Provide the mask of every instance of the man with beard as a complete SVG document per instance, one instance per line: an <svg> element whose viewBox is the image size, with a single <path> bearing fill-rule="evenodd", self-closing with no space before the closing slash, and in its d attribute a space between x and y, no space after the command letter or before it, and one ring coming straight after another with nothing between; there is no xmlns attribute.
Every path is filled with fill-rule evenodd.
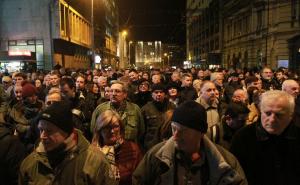
<svg viewBox="0 0 300 185"><path fill-rule="evenodd" d="M100 150L90 145L81 132L75 129L72 120L72 114L70 105L63 101L59 102L55 102L45 109L40 115L38 121L38 127L40 131L40 141L32 153L22 162L20 170L19 181L19 185L36 184L57 184L72 185L76 184L89 185L115 184L110 169L109 164Z"/></svg>
<svg viewBox="0 0 300 185"><path fill-rule="evenodd" d="M153 145L153 140L155 139L155 135L158 129L164 122L164 114L169 110L171 110L175 108L174 104L168 101L166 97L165 89L164 85L160 84L156 84L152 86L152 101L148 102L145 106L142 107L142 113L145 123L145 127L144 148L146 151L152 147Z"/></svg>
<svg viewBox="0 0 300 185"><path fill-rule="evenodd" d="M226 150L210 141L205 134L207 130L206 113L205 109L200 105L194 101L186 101L177 108L175 110L171 120L171 124L173 136L166 141L160 143L151 148L145 155L142 161L140 162L133 175L133 185L184 185L192 185L207 184L220 185L224 184L237 185L246 185L247 181L242 169L234 156Z"/></svg>
<svg viewBox="0 0 300 185"><path fill-rule="evenodd" d="M92 117L90 127L90 131L93 132L95 127L97 117L103 112L106 110L110 110L111 109L119 113L119 115L120 115L125 128L125 134L124 138L130 141L133 141L138 143L142 145L142 141L145 127L144 126L144 122L143 117L142 117L140 108L137 105L126 100L128 90L124 83L120 81L112 81L110 88L110 101L106 102L103 103L97 106L92 115Z"/></svg>
<svg viewBox="0 0 300 185"><path fill-rule="evenodd" d="M273 77L273 72L270 68L266 67L264 68L263 68L261 72L262 88L263 89L267 91L270 90L280 89L280 85L278 83Z"/></svg>

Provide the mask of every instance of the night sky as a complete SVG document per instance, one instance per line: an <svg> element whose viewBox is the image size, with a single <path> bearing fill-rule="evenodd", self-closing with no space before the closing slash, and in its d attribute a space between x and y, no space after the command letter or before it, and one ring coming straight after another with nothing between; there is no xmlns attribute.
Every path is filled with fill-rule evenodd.
<svg viewBox="0 0 300 185"><path fill-rule="evenodd" d="M120 19L120 30L124 29L128 30L130 40L141 40L148 41L161 40L166 43L174 43L185 44L185 12L186 0L118 0L119 5Z"/></svg>

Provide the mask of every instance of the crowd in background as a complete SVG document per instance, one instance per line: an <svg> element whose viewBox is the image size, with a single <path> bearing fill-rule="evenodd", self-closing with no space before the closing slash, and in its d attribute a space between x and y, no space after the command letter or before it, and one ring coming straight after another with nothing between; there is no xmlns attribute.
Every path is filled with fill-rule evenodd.
<svg viewBox="0 0 300 185"><path fill-rule="evenodd" d="M249 184L258 184L256 173L252 171L258 167L254 165L256 159L251 156L251 162L245 158L247 152L263 150L255 145L244 148L239 138L247 136L237 136L237 132L250 125L259 125L264 114L268 114L267 110L262 112L260 105L261 96L266 92L279 90L291 95L295 103L293 110L289 110L293 117L289 120L296 129L300 124L299 79L297 74L292 72L285 68L280 68L275 71L267 67L260 69L229 69L173 69L169 68L163 69L140 70L132 69L116 70L112 69L76 70L67 69L60 67L49 72L41 71L29 73L24 72L6 73L1 74L0 99L0 161L0 176L6 184L17 184L19 174L19 184L24 184L33 179L26 179L26 173L22 173L30 168L30 161L37 159L29 153L40 150L39 142L43 128L40 120L52 121L58 127L70 135L74 134L73 127L68 125L73 125L79 138L86 143L81 145L86 147L90 144L91 150L98 149L103 154L109 165L105 167L112 172L112 176L119 184L126 185L132 184L132 176L143 157L154 146L163 141L167 141L173 134L171 124L174 110L186 102L193 100L202 106L205 110L207 118L207 131L204 132L207 138L214 143L220 145L234 154L244 170ZM285 150L298 151L300 146L290 149L276 138L276 145L283 146L277 150ZM49 165L54 169L59 168L61 160L54 157ZM282 163L276 174L286 170L286 161L276 160ZM290 178L292 183L295 177L288 174L277 182L285 181L286 177ZM279 152L278 158L286 160L285 153ZM290 171L297 167L290 164ZM19 170L21 163L26 156L25 160L22 164L20 174ZM288 159L299 161L300 157ZM44 117L46 113L52 116L51 118ZM57 107L56 102L64 102ZM68 108L72 114L65 112ZM273 174L267 174L268 179ZM260 131L265 132L265 127ZM269 165L273 165L271 160ZM298 132L296 136L298 141Z"/></svg>

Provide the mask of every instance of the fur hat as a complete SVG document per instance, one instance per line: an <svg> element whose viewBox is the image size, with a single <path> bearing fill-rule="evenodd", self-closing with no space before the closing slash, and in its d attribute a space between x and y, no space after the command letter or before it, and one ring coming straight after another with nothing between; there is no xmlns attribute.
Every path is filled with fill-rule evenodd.
<svg viewBox="0 0 300 185"><path fill-rule="evenodd" d="M36 94L37 92L37 90L35 86L30 83L25 83L22 87L22 96L23 98L30 97Z"/></svg>

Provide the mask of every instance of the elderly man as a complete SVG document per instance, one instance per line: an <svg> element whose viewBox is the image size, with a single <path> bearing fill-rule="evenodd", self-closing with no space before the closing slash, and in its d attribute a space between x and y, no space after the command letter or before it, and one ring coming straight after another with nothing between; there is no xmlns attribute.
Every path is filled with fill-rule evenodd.
<svg viewBox="0 0 300 185"><path fill-rule="evenodd" d="M285 92L276 90L264 92L261 97L260 108L261 114L260 121L242 128L234 137L232 141L231 151L238 159L245 172L250 185L296 185L300 184L300 162L299 158L300 154L300 131L292 122L295 103L293 97Z"/></svg>
<svg viewBox="0 0 300 185"><path fill-rule="evenodd" d="M150 151L146 153L133 175L133 185L167 185L212 184L216 185L225 184L229 184L233 185L240 184L247 184L247 182L242 169L234 156L224 149L211 142L205 135L207 129L206 112L204 108L194 101L186 101L175 110L171 121L173 136L166 141L155 145Z"/></svg>
<svg viewBox="0 0 300 185"><path fill-rule="evenodd" d="M127 89L124 83L120 81L113 81L111 86L110 89L110 101L106 102L103 103L97 106L92 115L91 124L90 128L92 133L94 131L95 123L98 116L103 112L110 109L117 111L120 115L122 120L125 127L125 139L133 141L142 144L142 140L144 133L145 128L143 119L140 108L136 104L129 102L126 100L127 96Z"/></svg>
<svg viewBox="0 0 300 185"><path fill-rule="evenodd" d="M89 145L89 143L80 132L74 128L72 120L72 115L70 106L64 102L56 102L51 105L40 115L39 120L38 127L40 131L40 141L34 151L22 162L20 170L19 181L19 185L36 184L57 184L72 185L77 184L90 185L115 184L113 178L110 173L110 169L109 164L100 150L94 147Z"/></svg>

